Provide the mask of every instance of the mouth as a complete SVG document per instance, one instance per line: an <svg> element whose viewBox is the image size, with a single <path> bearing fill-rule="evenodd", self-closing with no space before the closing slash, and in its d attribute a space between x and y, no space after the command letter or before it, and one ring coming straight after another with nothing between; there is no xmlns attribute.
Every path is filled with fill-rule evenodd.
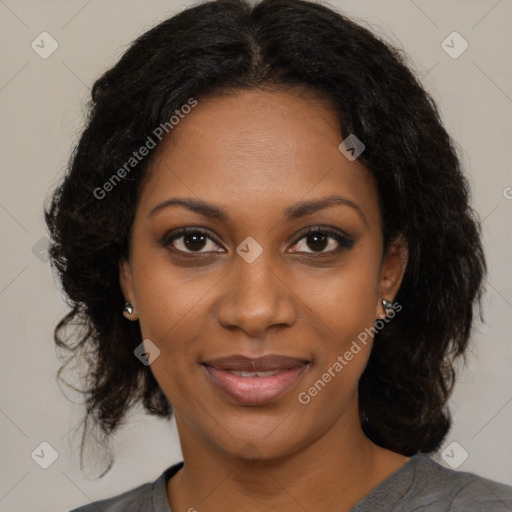
<svg viewBox="0 0 512 512"><path fill-rule="evenodd" d="M310 365L311 361L279 355L269 355L258 358L252 358L240 355L229 356L201 363L213 385L239 404L248 405L261 405L273 402L280 398L296 384L305 370Z"/></svg>

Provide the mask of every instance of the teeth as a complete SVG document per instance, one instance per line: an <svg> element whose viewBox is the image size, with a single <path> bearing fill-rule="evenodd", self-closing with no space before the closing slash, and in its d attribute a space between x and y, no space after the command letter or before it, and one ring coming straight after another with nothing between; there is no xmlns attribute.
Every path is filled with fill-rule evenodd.
<svg viewBox="0 0 512 512"><path fill-rule="evenodd" d="M244 377L252 377L256 376L261 377L266 377L270 376L275 375L280 372L279 368L278 370L268 371L259 372L243 371L238 371L230 370L230 374L231 373L237 376Z"/></svg>

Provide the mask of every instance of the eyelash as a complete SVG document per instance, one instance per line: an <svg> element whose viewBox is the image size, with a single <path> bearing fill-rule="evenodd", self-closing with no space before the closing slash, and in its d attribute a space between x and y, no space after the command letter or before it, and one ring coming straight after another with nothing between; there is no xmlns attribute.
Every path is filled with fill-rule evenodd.
<svg viewBox="0 0 512 512"><path fill-rule="evenodd" d="M339 252L343 249L351 249L354 244L354 240L346 235L344 235L339 232L329 228L319 227L312 227L301 233L293 244L295 245L304 238L310 235L315 234L327 235L335 240L339 245L336 249L323 252L313 252L295 251L294 254L301 254L314 255L314 257L330 256ZM209 232L199 228L184 228L173 234L168 234L163 237L160 244L164 247L170 247L174 241L188 234L198 234L203 235L220 246L220 242L215 239ZM182 251L181 249L171 248L179 253L189 255L193 254L200 255L204 255L211 254L212 251L203 252L195 251Z"/></svg>

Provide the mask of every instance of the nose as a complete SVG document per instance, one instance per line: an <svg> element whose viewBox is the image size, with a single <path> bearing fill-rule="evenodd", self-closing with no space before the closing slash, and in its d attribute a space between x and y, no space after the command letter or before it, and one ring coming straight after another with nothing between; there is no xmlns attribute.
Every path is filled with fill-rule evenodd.
<svg viewBox="0 0 512 512"><path fill-rule="evenodd" d="M283 273L278 270L277 265L272 265L264 251L253 263L248 263L238 256L236 258L232 268L224 283L225 291L217 308L217 317L219 322L223 327L233 329L237 328L243 330L249 337L261 337L268 329L278 326L292 326L296 319L296 310L294 306L294 295L291 284L286 282L286 278Z"/></svg>

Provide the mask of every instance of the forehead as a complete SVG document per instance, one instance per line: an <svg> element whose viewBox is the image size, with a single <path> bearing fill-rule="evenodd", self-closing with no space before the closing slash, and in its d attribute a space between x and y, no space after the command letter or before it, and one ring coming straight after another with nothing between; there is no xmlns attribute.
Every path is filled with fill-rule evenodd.
<svg viewBox="0 0 512 512"><path fill-rule="evenodd" d="M141 195L140 208L147 212L158 203L172 196L183 196L199 198L224 206L226 210L234 209L241 213L248 209L275 210L277 206L337 193L357 202L368 216L376 215L377 198L371 173L357 161L350 161L337 149L342 140L339 117L328 102L300 90L300 96L291 91L270 91L250 90L199 100L196 107L183 117L162 142L153 157L150 172Z"/></svg>

